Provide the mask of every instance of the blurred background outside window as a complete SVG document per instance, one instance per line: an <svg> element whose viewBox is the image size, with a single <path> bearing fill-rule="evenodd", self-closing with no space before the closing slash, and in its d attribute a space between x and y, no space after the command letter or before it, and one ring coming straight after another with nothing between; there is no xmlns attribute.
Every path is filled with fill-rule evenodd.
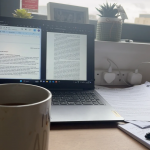
<svg viewBox="0 0 150 150"><path fill-rule="evenodd" d="M116 3L123 6L127 14L128 18L128 20L125 20L125 23L130 23L141 24L150 25L150 1L148 0L107 0L109 4L110 3ZM89 19L92 20L97 20L98 18L97 13L98 15L97 9L96 11L95 7L99 8L99 4L100 5L107 2L106 1L106 0L72 0L57 0L53 1L45 0L39 0L39 14L46 15L47 15L47 4L48 2L52 2L66 4L78 6L88 7L89 11Z"/></svg>

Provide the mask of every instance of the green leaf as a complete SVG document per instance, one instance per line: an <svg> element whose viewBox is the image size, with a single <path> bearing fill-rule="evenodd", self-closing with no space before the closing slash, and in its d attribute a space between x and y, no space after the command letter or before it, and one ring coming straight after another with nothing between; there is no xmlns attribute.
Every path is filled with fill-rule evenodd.
<svg viewBox="0 0 150 150"><path fill-rule="evenodd" d="M13 12L13 16L19 18L23 18L30 19L34 17L30 15L32 15L32 13L28 13L27 10L23 9L17 9L13 11L15 11L15 15Z"/></svg>
<svg viewBox="0 0 150 150"><path fill-rule="evenodd" d="M115 18L119 17L119 14L117 9L116 8L117 3L116 5L116 3L110 4L112 3L108 4L108 2L105 3L107 4L99 5L100 6L99 10L98 8L95 9L99 12L99 16L106 17L110 17Z"/></svg>
<svg viewBox="0 0 150 150"><path fill-rule="evenodd" d="M96 8L98 12L102 15L103 13L104 12L100 9Z"/></svg>

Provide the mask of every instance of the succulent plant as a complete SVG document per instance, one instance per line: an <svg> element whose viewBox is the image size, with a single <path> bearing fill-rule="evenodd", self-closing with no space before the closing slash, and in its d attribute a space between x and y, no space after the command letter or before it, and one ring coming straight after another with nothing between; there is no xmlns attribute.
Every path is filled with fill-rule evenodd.
<svg viewBox="0 0 150 150"><path fill-rule="evenodd" d="M117 9L115 8L117 4L115 3L111 5L112 4L108 4L106 1L106 4L100 5L100 6L99 10L98 8L96 8L99 13L98 15L101 17L105 17L118 18L120 16Z"/></svg>
<svg viewBox="0 0 150 150"><path fill-rule="evenodd" d="M30 13L28 13L27 10L23 9L17 9L13 11L15 11L15 15L13 12L13 16L16 18L23 18L30 19L34 17L30 15L32 14Z"/></svg>

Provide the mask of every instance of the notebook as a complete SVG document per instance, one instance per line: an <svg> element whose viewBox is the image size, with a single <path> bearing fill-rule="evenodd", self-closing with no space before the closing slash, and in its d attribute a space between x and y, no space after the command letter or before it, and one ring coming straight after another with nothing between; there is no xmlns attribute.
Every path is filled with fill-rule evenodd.
<svg viewBox="0 0 150 150"><path fill-rule="evenodd" d="M150 128L145 128L143 129L133 124L129 123L128 123L124 125L119 125L118 127L125 132L138 141L142 144L146 146L146 147L150 149L150 140L146 139L145 137L146 133L149 133L150 132Z"/></svg>
<svg viewBox="0 0 150 150"><path fill-rule="evenodd" d="M88 121L120 121L124 119L94 90L94 26L89 24L79 24L62 22L58 22L46 20L22 19L14 18L0 17L0 83L20 83L33 84L45 87L51 91L53 96L51 110L50 114L51 118L51 122L65 122Z"/></svg>

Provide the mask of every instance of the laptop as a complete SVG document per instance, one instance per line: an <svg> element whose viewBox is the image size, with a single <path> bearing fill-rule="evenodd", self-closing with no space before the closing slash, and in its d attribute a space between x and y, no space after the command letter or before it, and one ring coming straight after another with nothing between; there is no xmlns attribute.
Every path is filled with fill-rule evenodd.
<svg viewBox="0 0 150 150"><path fill-rule="evenodd" d="M32 84L42 86L50 90L53 96L50 115L51 117L51 122L73 122L96 121L122 121L123 119L105 100L105 99L94 90L94 37L95 39L94 30L94 26L89 24L79 24L62 22L58 22L46 20L23 19L3 17L0 17L0 83L19 83Z"/></svg>

